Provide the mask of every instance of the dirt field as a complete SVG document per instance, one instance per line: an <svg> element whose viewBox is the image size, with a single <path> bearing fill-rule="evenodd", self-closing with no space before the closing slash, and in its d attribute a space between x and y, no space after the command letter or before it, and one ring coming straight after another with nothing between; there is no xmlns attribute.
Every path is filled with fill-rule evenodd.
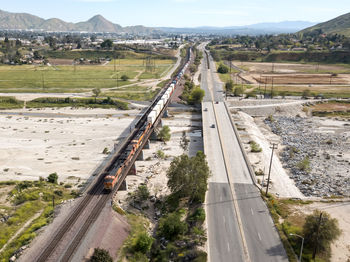
<svg viewBox="0 0 350 262"><path fill-rule="evenodd" d="M332 112L336 111L337 112L343 112L350 111L350 103L323 103L312 106L310 109L314 112L321 111Z"/></svg>
<svg viewBox="0 0 350 262"><path fill-rule="evenodd" d="M72 65L74 61L73 59L49 59L49 63L52 65Z"/></svg>
<svg viewBox="0 0 350 262"><path fill-rule="evenodd" d="M294 212L296 216L303 216L311 214L315 209L320 209L318 210L324 211L330 214L332 218L338 219L339 225L342 231L341 236L335 242L331 247L332 253L331 262L340 262L349 261L350 255L350 222L348 218L348 215L350 211L350 202L329 203L315 202L309 205L299 205L294 207Z"/></svg>
<svg viewBox="0 0 350 262"><path fill-rule="evenodd" d="M290 63L268 63L246 62L242 62L234 61L233 64L243 69L252 73L269 73L273 72L278 73L336 73L340 74L341 73L346 74L350 73L350 67L347 65L322 65L312 64Z"/></svg>
<svg viewBox="0 0 350 262"><path fill-rule="evenodd" d="M107 155L101 153L106 148L111 151L117 138L122 135L132 121L134 117L126 114L135 115L136 111L122 111L102 109L79 109L62 108L58 109L48 109L31 111L27 110L0 112L0 180L37 180L40 176L47 177L50 173L57 172L60 181L74 177L83 180L88 179L100 162L104 160Z"/></svg>
<svg viewBox="0 0 350 262"><path fill-rule="evenodd" d="M341 74L334 76L330 74L264 74L260 75L254 74L252 76L255 81L262 84L268 83L267 84L275 83L273 84L316 84L321 85L350 84L350 75Z"/></svg>

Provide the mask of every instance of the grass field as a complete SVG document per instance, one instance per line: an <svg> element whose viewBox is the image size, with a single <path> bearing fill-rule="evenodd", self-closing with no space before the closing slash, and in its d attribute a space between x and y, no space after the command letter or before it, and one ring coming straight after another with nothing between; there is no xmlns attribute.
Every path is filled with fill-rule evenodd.
<svg viewBox="0 0 350 262"><path fill-rule="evenodd" d="M0 201L0 214L9 218L4 223L0 223L0 248L3 248L6 243L8 244L4 250L0 254L0 261L2 262L9 261L9 258L21 247L28 244L37 234L37 230L46 225L52 220L53 213L52 202L52 198L55 198L56 204L73 197L70 189L64 188L66 186L49 183L42 180L40 181L27 182L29 181L17 182L12 181L0 183L0 190L3 196L7 196ZM9 242L10 238L23 227L25 223L35 216L37 214L38 217L31 222L19 235Z"/></svg>
<svg viewBox="0 0 350 262"><path fill-rule="evenodd" d="M74 66L70 65L50 66L36 66L32 65L12 66L0 66L0 92L6 93L19 92L43 92L47 93L82 92L89 91L94 88L109 88L116 87L118 77L118 86L123 86L142 79L147 79L158 78L164 73L168 71L173 64L173 60L155 60L155 66L151 72L146 72L146 68L142 59L120 59L115 61L115 65L113 61L106 65L80 65ZM123 75L128 75L129 81L123 81L119 78Z"/></svg>

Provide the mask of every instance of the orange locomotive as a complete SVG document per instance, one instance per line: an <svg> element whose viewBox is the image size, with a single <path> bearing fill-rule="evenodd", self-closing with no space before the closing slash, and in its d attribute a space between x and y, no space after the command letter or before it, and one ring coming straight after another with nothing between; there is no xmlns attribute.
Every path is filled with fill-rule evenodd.
<svg viewBox="0 0 350 262"><path fill-rule="evenodd" d="M147 122L146 122L143 128L141 128L134 138L120 157L116 163L113 168L109 173L104 179L104 188L108 190L112 190L115 186L118 181L120 175L126 166L128 166L133 157L138 149L142 143L145 135L149 130L151 126L151 123Z"/></svg>

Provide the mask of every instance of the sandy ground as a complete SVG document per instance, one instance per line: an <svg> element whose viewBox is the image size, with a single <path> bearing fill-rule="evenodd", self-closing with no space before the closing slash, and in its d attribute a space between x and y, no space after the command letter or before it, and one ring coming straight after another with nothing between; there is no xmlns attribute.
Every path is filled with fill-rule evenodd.
<svg viewBox="0 0 350 262"><path fill-rule="evenodd" d="M307 215L311 214L315 209L320 209L318 210L324 211L330 214L332 218L338 219L339 225L342 231L341 236L335 242L331 247L332 251L332 255L331 260L333 262L342 262L349 261L350 257L350 221L349 217L350 211L350 202L325 203L319 202L315 202L309 205L300 205L295 208L295 212L301 212Z"/></svg>
<svg viewBox="0 0 350 262"><path fill-rule="evenodd" d="M123 136L123 132L135 118L127 115L128 111L123 111L99 109L75 109L64 108L57 110L48 109L40 110L34 110L0 111L0 180L37 180L40 176L47 177L50 173L57 172L60 181L75 178L85 180L89 178L94 170L106 157L102 152L106 148L113 150L114 144L118 138ZM134 111L128 112L136 115Z"/></svg>
<svg viewBox="0 0 350 262"><path fill-rule="evenodd" d="M238 114L233 114L233 118L238 124L239 129L245 128L245 130L239 131L246 151L249 159L255 171L263 170L266 175L268 173L271 154L271 143L279 143L279 137L273 134L267 134L267 132L262 132L253 118L247 114L240 111ZM304 198L303 194L299 190L295 185L293 180L289 178L287 171L283 167L281 162L278 157L278 151L275 151L275 156L272 163L271 174L271 179L272 185L270 189L271 191L281 197L289 197ZM248 142L252 140L259 144L262 149L262 153L254 153L250 152L250 146ZM267 177L265 174L264 178L259 176L256 178L260 180L260 184L264 179L264 184L266 187Z"/></svg>
<svg viewBox="0 0 350 262"><path fill-rule="evenodd" d="M201 115L197 113L181 112L175 112L170 109L170 117L162 119L163 125L168 125L171 130L171 140L165 144L158 141L151 141L150 145L150 149L143 149L143 160L137 161L135 163L137 172L136 175L130 175L126 178L128 190L126 191L119 191L114 197L114 201L125 210L138 211L130 206L127 200L129 193L135 191L141 183L146 183L151 195L157 198L168 195L170 193L166 185L167 181L166 172L169 167L171 162L175 157L187 152L191 156L195 155L198 150L203 150L203 146L200 129L201 129ZM150 231L154 229L155 224L157 220L156 213L160 212L159 210L155 210L149 201L143 205L149 205L150 208L145 211L151 222ZM184 130L186 133L186 137L190 140L188 150L184 151L180 144ZM166 159L159 159L156 154L159 149L166 154Z"/></svg>

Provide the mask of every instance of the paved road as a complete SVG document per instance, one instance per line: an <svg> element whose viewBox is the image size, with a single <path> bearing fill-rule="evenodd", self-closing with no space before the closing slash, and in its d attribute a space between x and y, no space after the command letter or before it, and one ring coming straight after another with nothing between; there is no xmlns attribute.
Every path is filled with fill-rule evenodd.
<svg viewBox="0 0 350 262"><path fill-rule="evenodd" d="M209 258L210 262L223 261L257 261L261 262L280 261L288 261L285 251L266 206L261 198L258 190L253 183L231 123L230 117L225 108L222 87L215 72L215 66L210 58L210 68L214 70L208 70L206 59L203 59L203 65L201 69L201 86L206 92L202 107L203 113L203 128L204 148L212 174L210 179L206 202L208 230ZM215 128L211 127L214 123Z"/></svg>

